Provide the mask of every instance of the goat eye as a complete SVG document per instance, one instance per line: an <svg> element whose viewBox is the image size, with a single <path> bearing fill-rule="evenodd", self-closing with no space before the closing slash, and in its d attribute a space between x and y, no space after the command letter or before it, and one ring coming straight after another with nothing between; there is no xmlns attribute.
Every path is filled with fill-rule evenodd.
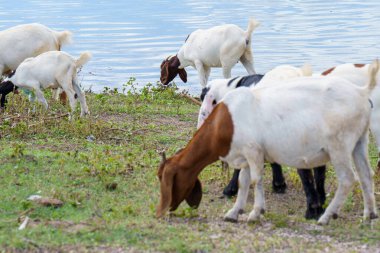
<svg viewBox="0 0 380 253"><path fill-rule="evenodd" d="M213 100L212 105L216 105L217 104L216 100Z"/></svg>

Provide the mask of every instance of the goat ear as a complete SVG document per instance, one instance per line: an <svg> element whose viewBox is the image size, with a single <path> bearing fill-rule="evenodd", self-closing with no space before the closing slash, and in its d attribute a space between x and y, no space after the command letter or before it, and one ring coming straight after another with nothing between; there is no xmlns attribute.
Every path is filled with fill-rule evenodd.
<svg viewBox="0 0 380 253"><path fill-rule="evenodd" d="M187 73L185 69L184 68L182 69L178 69L178 73L182 81L185 83L187 82Z"/></svg>
<svg viewBox="0 0 380 253"><path fill-rule="evenodd" d="M160 69L162 69L164 64L168 61L166 60L162 61L162 62L160 66Z"/></svg>
<svg viewBox="0 0 380 253"><path fill-rule="evenodd" d="M161 73L160 80L162 84L166 85L168 83L166 83L169 77L169 62L165 61L161 64Z"/></svg>
<svg viewBox="0 0 380 253"><path fill-rule="evenodd" d="M161 181L160 190L161 192L160 201L156 211L156 217L159 218L163 216L167 211L170 207L172 200L172 195L173 183L175 174L173 170L168 169L164 170Z"/></svg>
<svg viewBox="0 0 380 253"><path fill-rule="evenodd" d="M199 181L198 177L191 192L185 199L189 206L193 208L198 208L202 198L202 188L200 180Z"/></svg>

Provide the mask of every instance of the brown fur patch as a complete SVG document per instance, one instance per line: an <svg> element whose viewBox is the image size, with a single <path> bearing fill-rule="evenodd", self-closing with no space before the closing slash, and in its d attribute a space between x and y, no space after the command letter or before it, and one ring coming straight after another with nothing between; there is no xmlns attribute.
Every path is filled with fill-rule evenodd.
<svg viewBox="0 0 380 253"><path fill-rule="evenodd" d="M63 91L63 92L59 94L59 98L60 102L64 105L66 105L67 98L67 94Z"/></svg>
<svg viewBox="0 0 380 253"><path fill-rule="evenodd" d="M361 68L365 66L365 64L355 64L353 65L357 68Z"/></svg>
<svg viewBox="0 0 380 253"><path fill-rule="evenodd" d="M225 103L219 103L199 130L194 135L192 139L185 148L177 153L172 157L160 164L158 175L160 182L161 197L155 216L160 217L164 215L168 209L175 210L184 199L191 207L198 207L202 197L201 183L198 178L199 173L208 165L218 160L220 156L225 156L229 153L234 129L233 128L232 118Z"/></svg>
<svg viewBox="0 0 380 253"><path fill-rule="evenodd" d="M323 72L322 73L321 75L325 76L331 73L335 68L334 66L333 68L331 68Z"/></svg>

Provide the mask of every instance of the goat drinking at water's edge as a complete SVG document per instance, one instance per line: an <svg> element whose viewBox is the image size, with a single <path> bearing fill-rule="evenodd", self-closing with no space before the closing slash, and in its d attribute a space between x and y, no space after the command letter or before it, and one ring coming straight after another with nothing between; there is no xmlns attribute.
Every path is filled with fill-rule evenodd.
<svg viewBox="0 0 380 253"><path fill-rule="evenodd" d="M0 32L0 76L4 74L10 75L12 71L16 70L20 63L30 57L35 57L42 53L49 51L59 51L63 45L71 42L72 33L68 31L57 32L43 25L35 23L20 25L1 31ZM8 83L6 86L0 86L1 107L4 107L6 102L6 95L16 89L15 87Z"/></svg>
<svg viewBox="0 0 380 253"><path fill-rule="evenodd" d="M250 184L255 183L255 197L253 211L249 214L248 221L257 221L265 209L265 205L262 174L264 167L264 161L275 162L293 167L311 168L324 165L330 160L338 178L338 187L334 198L318 221L321 224L327 224L331 217L335 218L353 185L355 178L351 161L354 161L364 199L364 219L378 218L374 195L373 173L369 166L367 146L368 142L368 129L371 106L368 97L376 85L375 77L379 69L379 62L375 61L369 68L371 78L367 86L359 87L342 78L332 77L299 78L284 85L277 85L252 89L246 88L237 89L227 94L210 115L185 148L167 160L163 160L158 171L161 195L156 214L159 218L169 210L175 210L184 199L193 207L198 207L202 196L201 185L198 176L204 167L220 159L227 162L234 167L242 169L239 178L239 191L235 206L224 215L227 221L237 221L239 213L245 208Z"/></svg>
<svg viewBox="0 0 380 253"><path fill-rule="evenodd" d="M75 60L73 57L66 53L59 51L50 51L33 58L29 58L22 62L17 69L15 74L5 82L9 82L18 87L34 91L38 101L42 103L47 110L48 105L41 88L61 88L68 96L72 113L74 112L77 100L78 97L81 105L81 117L89 113L85 97L79 86L77 79L77 70L81 67L91 58L91 54L87 52L81 54L79 58Z"/></svg>
<svg viewBox="0 0 380 253"><path fill-rule="evenodd" d="M193 66L197 71L202 88L206 86L210 73L212 67L222 67L224 78L231 78L231 68L239 61L243 64L249 74L255 74L253 63L253 58L251 46L251 35L253 31L260 23L252 19L248 22L248 27L246 31L233 24L229 24L218 26L205 30L200 29L193 32L189 35L184 44L180 49L177 55L169 57L161 63L161 75L160 79L162 84L166 85L174 79L178 74L183 82L187 82L187 74L184 67Z"/></svg>

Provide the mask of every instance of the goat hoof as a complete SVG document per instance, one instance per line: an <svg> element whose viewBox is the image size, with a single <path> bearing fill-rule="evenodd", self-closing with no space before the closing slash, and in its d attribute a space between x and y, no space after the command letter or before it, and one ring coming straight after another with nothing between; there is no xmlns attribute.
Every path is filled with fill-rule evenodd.
<svg viewBox="0 0 380 253"><path fill-rule="evenodd" d="M223 195L227 197L232 197L237 195L238 189L237 187L233 187L229 185L223 190Z"/></svg>
<svg viewBox="0 0 380 253"><path fill-rule="evenodd" d="M224 221L233 223L237 223L238 220L231 217L229 217L225 216L224 219Z"/></svg>
<svg viewBox="0 0 380 253"><path fill-rule="evenodd" d="M328 225L329 221L329 218L325 216L321 216L317 222L317 224L322 225Z"/></svg>
<svg viewBox="0 0 380 253"><path fill-rule="evenodd" d="M245 213L244 212L243 208L242 210L241 208L238 213L241 214Z"/></svg>
<svg viewBox="0 0 380 253"><path fill-rule="evenodd" d="M334 213L333 212L332 217L334 220L338 218L338 214L337 213Z"/></svg>
<svg viewBox="0 0 380 253"><path fill-rule="evenodd" d="M371 219L369 220L376 219L379 217L376 213L372 212L371 211L369 218Z"/></svg>
<svg viewBox="0 0 380 253"><path fill-rule="evenodd" d="M318 220L324 212L324 209L320 206L314 207L314 208L309 206L306 211L305 215L305 219L309 220L314 219L314 220Z"/></svg>
<svg viewBox="0 0 380 253"><path fill-rule="evenodd" d="M287 186L285 182L280 183L276 182L273 182L272 187L274 193L280 194L284 194L286 191Z"/></svg>
<svg viewBox="0 0 380 253"><path fill-rule="evenodd" d="M254 223L260 220L260 216L263 209L264 210L263 208L257 208L255 209L249 214L247 222L250 223Z"/></svg>
<svg viewBox="0 0 380 253"><path fill-rule="evenodd" d="M260 219L259 216L257 217L251 217L253 218L249 217L248 216L247 223L249 224L253 224L257 223Z"/></svg>
<svg viewBox="0 0 380 253"><path fill-rule="evenodd" d="M262 208L260 211L260 214L265 214L265 209Z"/></svg>

